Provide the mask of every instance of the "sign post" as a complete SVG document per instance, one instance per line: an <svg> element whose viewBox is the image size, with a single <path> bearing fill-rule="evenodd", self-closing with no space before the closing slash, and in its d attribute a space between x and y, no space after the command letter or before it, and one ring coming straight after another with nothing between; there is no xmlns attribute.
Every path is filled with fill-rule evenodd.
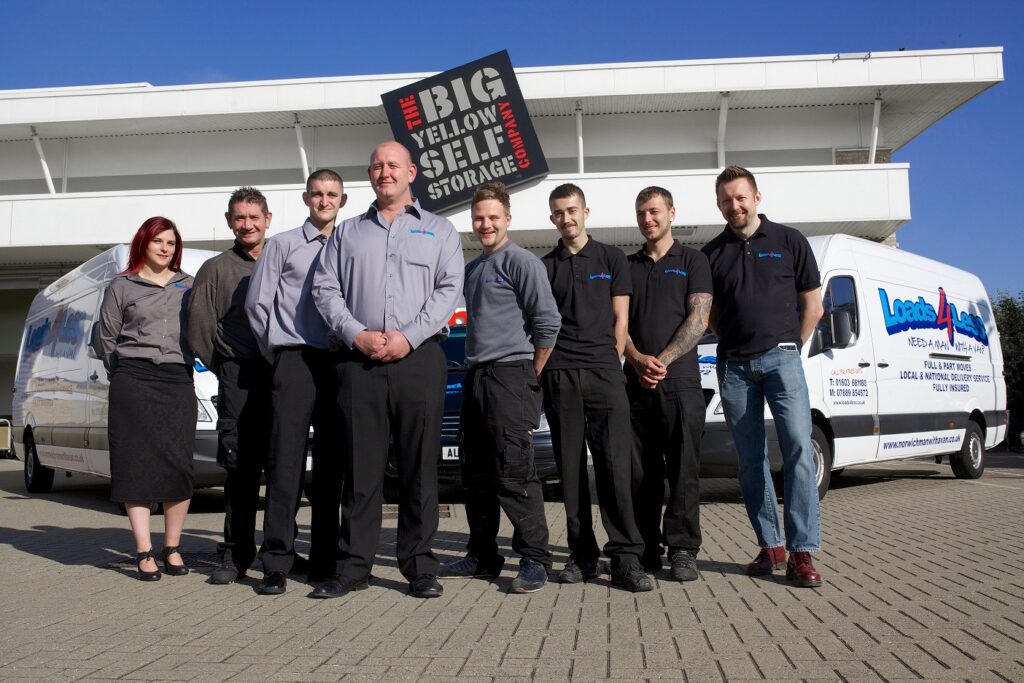
<svg viewBox="0 0 1024 683"><path fill-rule="evenodd" d="M511 186L548 173L548 167L531 122L507 52L502 51L382 95L382 100L395 139L409 149L419 172L412 185L413 194L427 211L438 212L469 201L477 185L494 180Z"/></svg>

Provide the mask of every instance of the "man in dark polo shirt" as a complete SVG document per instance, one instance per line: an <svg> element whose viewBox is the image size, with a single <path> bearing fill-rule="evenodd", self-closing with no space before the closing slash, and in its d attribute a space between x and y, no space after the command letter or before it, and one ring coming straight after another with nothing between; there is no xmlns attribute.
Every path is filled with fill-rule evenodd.
<svg viewBox="0 0 1024 683"><path fill-rule="evenodd" d="M203 264L196 275L189 303L187 333L189 344L197 356L218 377L218 464L226 469L224 492L224 540L219 545L220 562L211 575L210 583L229 584L242 577L256 556L255 529L261 478L266 465L271 421L271 365L263 358L244 312L244 303L254 265L262 252L272 216L264 195L253 187L241 187L230 196L225 219L236 240L231 248Z"/></svg>
<svg viewBox="0 0 1024 683"><path fill-rule="evenodd" d="M812 424L808 391L799 350L810 337L823 312L818 266L806 238L793 228L771 222L757 211L761 198L753 175L743 167L729 166L716 179L717 204L728 226L703 249L710 262L714 286L714 300L710 322L718 337L717 371L723 410L737 447L740 485L747 511L762 551L746 568L749 575L766 575L786 563L787 578L799 586L820 587L822 578L814 568L810 553L820 548L820 516L811 435ZM770 477L762 406L766 400L771 411L784 463L784 513L785 545L778 519L775 490Z"/></svg>
<svg viewBox="0 0 1024 683"><path fill-rule="evenodd" d="M712 279L707 258L695 249L683 246L672 237L671 226L676 214L670 191L652 186L640 191L635 203L637 223L646 244L629 258L633 291L630 303L629 338L625 352L627 385L634 439L634 506L637 524L646 545L642 559L646 571L661 570L662 541L668 546L671 578L678 581L691 581L699 578L695 559L702 543L699 520L699 454L706 406L700 382L696 345L706 330L712 301ZM661 519L666 475L671 496Z"/></svg>
<svg viewBox="0 0 1024 683"><path fill-rule="evenodd" d="M643 572L639 561L644 545L635 521L632 499L632 450L628 406L620 360L627 335L630 286L629 268L623 251L590 239L584 224L589 213L582 190L571 183L557 186L549 196L550 219L561 235L558 246L542 258L563 323L554 350L542 376L545 411L550 424L555 456L562 481L570 558L557 580L564 583L576 583L597 577L599 552L593 529L587 467L587 443L593 456L599 505L608 540L603 551L612 559L612 583L633 592L653 590L653 580Z"/></svg>

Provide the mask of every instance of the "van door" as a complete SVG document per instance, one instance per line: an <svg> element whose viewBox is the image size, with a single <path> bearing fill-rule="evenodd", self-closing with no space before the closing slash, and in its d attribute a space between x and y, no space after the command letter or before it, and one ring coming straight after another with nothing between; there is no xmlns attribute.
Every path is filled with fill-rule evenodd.
<svg viewBox="0 0 1024 683"><path fill-rule="evenodd" d="M850 270L833 270L826 275L823 298L824 314L819 324L825 349L818 357L820 363L823 400L829 412L834 436L833 467L841 467L851 464L870 461L875 458L879 440L877 425L878 394L875 357L869 319L865 312L865 295L855 272Z"/></svg>

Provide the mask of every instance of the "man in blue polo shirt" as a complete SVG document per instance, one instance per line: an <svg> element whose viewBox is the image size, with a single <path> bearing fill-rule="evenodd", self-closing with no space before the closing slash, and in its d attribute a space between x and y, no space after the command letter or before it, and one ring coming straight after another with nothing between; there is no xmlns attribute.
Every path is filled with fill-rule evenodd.
<svg viewBox="0 0 1024 683"><path fill-rule="evenodd" d="M742 495L761 550L747 568L749 575L765 575L786 564L788 578L798 586L819 587L822 580L809 555L820 548L820 515L811 438L812 423L808 391L799 350L810 337L823 312L819 270L806 238L793 228L771 222L757 211L761 198L753 175L743 167L729 166L716 179L717 205L728 225L720 235L703 247L712 268L714 299L710 322L718 337L717 372L725 417L736 444ZM784 464L784 510L785 548L779 524L774 486L771 481L766 446L763 406L766 400L772 413Z"/></svg>
<svg viewBox="0 0 1024 683"><path fill-rule="evenodd" d="M696 347L707 327L712 301L712 280L707 257L673 239L671 228L675 215L673 197L667 189L655 186L640 191L635 203L637 224L646 244L629 258L633 291L630 302L629 337L625 351L627 384L634 438L634 506L637 524L645 543L642 566L649 571L660 571L662 564L662 541L668 546L671 579L688 582L698 578L696 559L701 543L699 516L699 454L706 407L701 386ZM662 515L666 477L671 495Z"/></svg>
<svg viewBox="0 0 1024 683"><path fill-rule="evenodd" d="M582 190L571 183L557 186L549 196L550 219L561 235L558 245L542 258L563 323L555 347L542 375L545 411L551 428L555 456L562 481L570 559L557 578L563 583L576 583L597 577L599 551L593 531L585 444L589 444L593 458L600 511L608 539L603 551L611 558L612 584L634 592L653 590L653 581L639 565L644 543L635 522L632 497L632 449L628 406L620 360L627 337L630 275L624 252L589 237L584 224L589 213Z"/></svg>

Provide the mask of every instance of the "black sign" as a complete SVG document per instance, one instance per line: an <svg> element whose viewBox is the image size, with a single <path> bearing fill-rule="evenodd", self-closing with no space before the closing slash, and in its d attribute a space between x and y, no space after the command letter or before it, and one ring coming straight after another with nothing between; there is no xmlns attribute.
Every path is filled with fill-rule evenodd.
<svg viewBox="0 0 1024 683"><path fill-rule="evenodd" d="M507 52L503 51L382 95L382 101L396 140L408 148L419 171L411 189L423 207L436 212L469 201L477 185L496 179L510 186L548 172L548 167L531 122Z"/></svg>

